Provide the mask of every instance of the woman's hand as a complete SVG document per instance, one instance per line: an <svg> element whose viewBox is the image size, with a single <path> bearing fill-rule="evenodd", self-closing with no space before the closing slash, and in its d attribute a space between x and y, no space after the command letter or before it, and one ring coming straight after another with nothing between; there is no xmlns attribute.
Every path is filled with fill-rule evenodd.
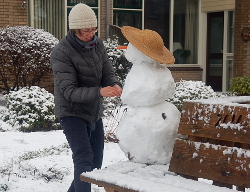
<svg viewBox="0 0 250 192"><path fill-rule="evenodd" d="M119 94L119 98L120 97L122 93L122 88L118 85L116 84L112 87L116 88Z"/></svg>
<svg viewBox="0 0 250 192"><path fill-rule="evenodd" d="M112 97L116 96L120 97L122 92L122 90L120 86L118 85L114 85L113 87L109 86L105 87L100 89L100 95L103 97Z"/></svg>

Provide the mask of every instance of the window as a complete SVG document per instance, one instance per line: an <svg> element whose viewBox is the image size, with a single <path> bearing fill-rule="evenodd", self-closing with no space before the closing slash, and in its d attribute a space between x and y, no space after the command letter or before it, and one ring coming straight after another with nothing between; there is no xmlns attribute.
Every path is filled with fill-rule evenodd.
<svg viewBox="0 0 250 192"><path fill-rule="evenodd" d="M97 8L98 4L98 0L67 0L67 5L69 6L73 6L79 3L83 3L86 4L91 7L92 6L96 6Z"/></svg>
<svg viewBox="0 0 250 192"><path fill-rule="evenodd" d="M60 39L65 36L65 13L64 15L65 6L64 1L60 0L52 0L54 1L46 0L30 0L29 3L30 10L29 11L29 16L30 26L34 27L35 28L43 29L48 32L49 32L55 36L56 38Z"/></svg>
<svg viewBox="0 0 250 192"><path fill-rule="evenodd" d="M176 61L175 64L197 64L197 49L198 43L197 45L198 37L198 0L174 0L174 12L173 35L173 53L175 57Z"/></svg>
<svg viewBox="0 0 250 192"><path fill-rule="evenodd" d="M142 7L142 0L114 0L114 7L117 8L126 8L141 9Z"/></svg>
<svg viewBox="0 0 250 192"><path fill-rule="evenodd" d="M147 0L146 2L145 0L145 5L144 9L145 13L144 18L144 25L145 29L148 29L156 31L163 39L164 43L167 48L169 48L169 40L170 20L170 0L160 0L162 1L156 0Z"/></svg>
<svg viewBox="0 0 250 192"><path fill-rule="evenodd" d="M141 21L142 15L141 11L136 11L118 10L114 10L114 16L113 20L114 25L116 25L120 27L125 26L130 26L141 29Z"/></svg>
<svg viewBox="0 0 250 192"><path fill-rule="evenodd" d="M113 24L121 27L126 25L131 26L142 29L150 29L156 31L163 39L165 45L168 49L170 45L170 41L173 41L173 53L176 59L175 64L198 64L198 29L199 15L198 6L199 0L113 0ZM171 29L173 32L173 39L170 40L170 33ZM170 23L170 18L172 14L173 18L173 23ZM171 8L171 3L174 5Z"/></svg>
<svg viewBox="0 0 250 192"><path fill-rule="evenodd" d="M142 0L114 0L113 3L113 24L119 26L119 27L126 26L130 26L141 29L142 27Z"/></svg>

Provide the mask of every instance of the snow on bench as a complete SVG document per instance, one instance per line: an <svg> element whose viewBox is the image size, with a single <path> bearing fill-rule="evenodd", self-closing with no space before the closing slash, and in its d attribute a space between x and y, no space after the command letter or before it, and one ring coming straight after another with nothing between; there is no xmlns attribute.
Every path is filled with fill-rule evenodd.
<svg viewBox="0 0 250 192"><path fill-rule="evenodd" d="M116 164L111 165L103 169L97 170L97 169L90 172L83 173L80 177L82 181L89 182L95 184L121 192L201 192L212 192L229 192L233 190L227 188L214 186L204 182L196 181L184 178L172 172L168 171L170 165L150 165L135 163L128 161L124 161Z"/></svg>
<svg viewBox="0 0 250 192"><path fill-rule="evenodd" d="M220 192L235 191L226 187L236 186L238 190L245 191L245 188L250 186L250 114L250 96L242 96L240 97L233 97L191 101L184 104L182 115L178 131L184 137L175 140L175 144L170 165L151 165L135 163L126 161L111 165L104 169L89 172L81 174L81 180L92 183L121 192L212 192ZM221 187L198 181L184 178L185 176L192 177L195 179L202 178L210 180Z"/></svg>

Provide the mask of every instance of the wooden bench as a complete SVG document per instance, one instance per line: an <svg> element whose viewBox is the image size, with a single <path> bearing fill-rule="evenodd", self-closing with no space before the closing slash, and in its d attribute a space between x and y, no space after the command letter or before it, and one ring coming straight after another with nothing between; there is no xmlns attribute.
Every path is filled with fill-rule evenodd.
<svg viewBox="0 0 250 192"><path fill-rule="evenodd" d="M193 179L202 178L213 180L214 185L222 186L230 188L236 185L238 190L243 191L250 186L250 104L249 106L250 97L232 97L232 101L228 103L221 104L217 101L209 100L204 103L200 102L186 102L184 105L179 127L178 129L178 133L186 136L186 139L177 139L175 143L171 161L170 164L170 170Z"/></svg>
<svg viewBox="0 0 250 192"><path fill-rule="evenodd" d="M232 100L233 104L218 104L209 101L209 103L195 102L185 102L178 132L182 136L176 140L170 165L152 165L138 164L130 162L121 162L103 169L81 174L81 180L99 185L109 189L113 192L136 192L134 191L155 192L166 191L175 192L180 191L179 183L184 183L189 186L181 186L183 191L197 191L197 187L201 187L201 191L205 192L208 187L208 184L197 181L199 177L213 181L213 185L209 185L214 188L209 191L231 191L232 185L237 186L237 190L243 191L250 186L250 105L238 101L250 102L250 97L238 97ZM161 170L163 178L156 177L153 173L157 173ZM150 172L153 177L146 177ZM192 186L196 187L192 190ZM187 184L187 178L189 179Z"/></svg>
<svg viewBox="0 0 250 192"><path fill-rule="evenodd" d="M129 161L125 161L115 164L111 165L106 168L100 170L96 170L89 172L84 173L80 176L81 180L87 182L102 186L109 189L113 192L180 192L195 192L199 191L206 192L216 191L221 192L234 192L229 189L211 185L206 183L192 180L181 177L181 176L169 171L169 165L149 165L143 164L133 163Z"/></svg>

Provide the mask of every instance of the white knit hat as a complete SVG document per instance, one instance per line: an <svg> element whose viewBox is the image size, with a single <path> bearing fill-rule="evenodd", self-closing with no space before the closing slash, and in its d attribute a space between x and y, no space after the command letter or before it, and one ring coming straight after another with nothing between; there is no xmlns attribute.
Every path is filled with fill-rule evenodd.
<svg viewBox="0 0 250 192"><path fill-rule="evenodd" d="M97 19L95 13L89 6L85 4L80 3L76 5L75 5L71 10L69 14L69 28L72 29L79 29L88 28L97 27Z"/></svg>

